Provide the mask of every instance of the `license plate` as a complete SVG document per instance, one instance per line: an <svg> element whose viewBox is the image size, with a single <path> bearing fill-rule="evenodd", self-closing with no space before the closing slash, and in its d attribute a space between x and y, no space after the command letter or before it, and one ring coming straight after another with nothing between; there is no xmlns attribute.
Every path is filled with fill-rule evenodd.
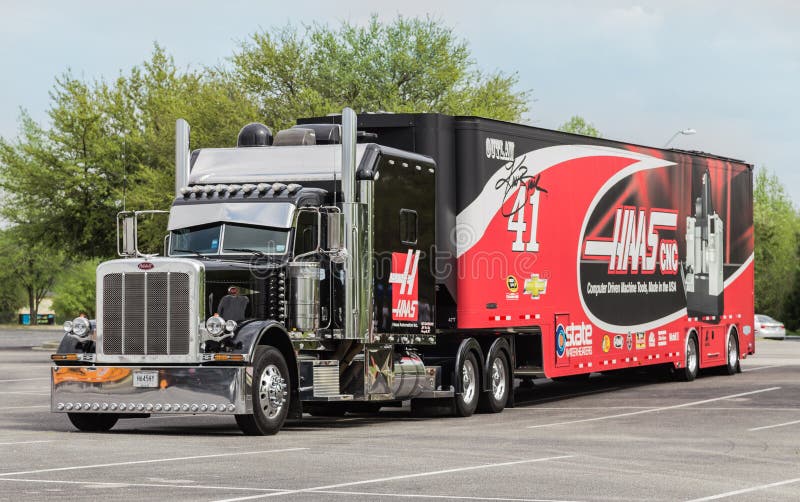
<svg viewBox="0 0 800 502"><path fill-rule="evenodd" d="M158 371L133 371L133 387L150 388L158 388Z"/></svg>

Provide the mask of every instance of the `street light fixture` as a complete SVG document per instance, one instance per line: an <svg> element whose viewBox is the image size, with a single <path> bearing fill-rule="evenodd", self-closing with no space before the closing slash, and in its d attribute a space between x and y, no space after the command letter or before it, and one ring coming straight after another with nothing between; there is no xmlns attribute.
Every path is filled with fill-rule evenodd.
<svg viewBox="0 0 800 502"><path fill-rule="evenodd" d="M664 145L663 148L665 148L679 135L692 135L696 134L696 130L692 128L688 128L686 129L680 130L675 133Z"/></svg>

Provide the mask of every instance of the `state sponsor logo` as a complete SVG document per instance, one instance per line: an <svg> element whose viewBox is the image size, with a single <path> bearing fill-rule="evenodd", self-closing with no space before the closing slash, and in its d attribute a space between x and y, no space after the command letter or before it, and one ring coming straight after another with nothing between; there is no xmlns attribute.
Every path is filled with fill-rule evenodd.
<svg viewBox="0 0 800 502"><path fill-rule="evenodd" d="M602 343L602 349L604 353L608 353L610 349L611 345L610 336L607 334L603 336Z"/></svg>
<svg viewBox="0 0 800 502"><path fill-rule="evenodd" d="M630 351L632 350L633 346L633 334L629 332L627 335L627 350Z"/></svg>
<svg viewBox="0 0 800 502"><path fill-rule="evenodd" d="M641 332L640 333L636 333L636 349L638 350L642 350L646 348L646 338L645 333Z"/></svg>
<svg viewBox="0 0 800 502"><path fill-rule="evenodd" d="M613 343L615 349L622 349L624 345L624 339L623 335L619 334L614 336Z"/></svg>

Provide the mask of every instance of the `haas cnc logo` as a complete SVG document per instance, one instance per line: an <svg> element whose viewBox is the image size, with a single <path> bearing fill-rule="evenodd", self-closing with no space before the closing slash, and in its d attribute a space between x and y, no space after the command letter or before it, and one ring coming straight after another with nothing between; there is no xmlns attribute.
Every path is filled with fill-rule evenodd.
<svg viewBox="0 0 800 502"><path fill-rule="evenodd" d="M650 209L625 206L616 208L613 233L611 237L597 237L585 240L583 258L608 261L608 274L655 274L657 264L662 274L676 274L678 270L678 248L676 240L660 239L659 230L676 232L678 215L677 211L665 209Z"/></svg>
<svg viewBox="0 0 800 502"><path fill-rule="evenodd" d="M389 281L392 285L392 320L403 321L418 321L418 267L420 252L409 249L407 253L392 253L392 266Z"/></svg>

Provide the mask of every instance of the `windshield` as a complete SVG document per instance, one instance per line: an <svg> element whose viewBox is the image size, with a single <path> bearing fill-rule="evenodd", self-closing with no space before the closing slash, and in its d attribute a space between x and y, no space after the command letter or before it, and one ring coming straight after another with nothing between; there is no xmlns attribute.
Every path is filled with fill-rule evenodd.
<svg viewBox="0 0 800 502"><path fill-rule="evenodd" d="M207 255L228 254L247 254L251 253L266 254L284 254L287 249L289 231L284 229L276 229L235 224L214 224L185 228L172 231L170 242L170 256L201 254Z"/></svg>

